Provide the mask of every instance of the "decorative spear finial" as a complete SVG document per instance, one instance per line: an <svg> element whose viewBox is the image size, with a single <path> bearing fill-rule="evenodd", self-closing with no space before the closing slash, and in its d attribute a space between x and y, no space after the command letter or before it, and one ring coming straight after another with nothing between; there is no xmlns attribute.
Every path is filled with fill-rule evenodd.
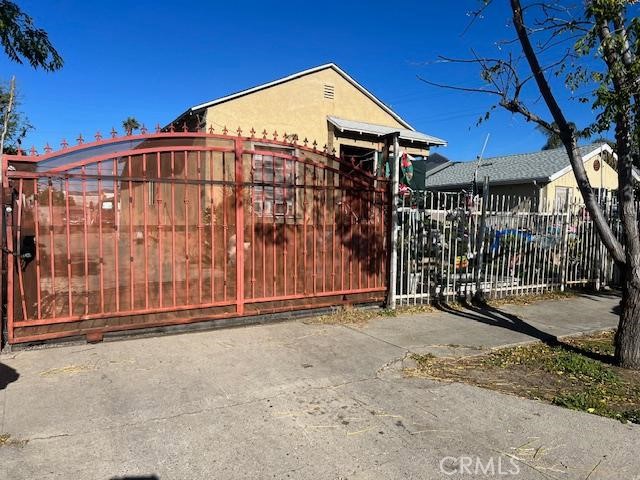
<svg viewBox="0 0 640 480"><path fill-rule="evenodd" d="M214 133L214 129L213 125L210 125L209 129L208 130L209 134L213 134Z"/></svg>
<svg viewBox="0 0 640 480"><path fill-rule="evenodd" d="M112 138L116 138L117 136L117 132L113 126L112 129L110 133Z"/></svg>
<svg viewBox="0 0 640 480"><path fill-rule="evenodd" d="M78 145L82 145L84 143L84 139L81 133L80 133L77 139L76 140L78 144Z"/></svg>
<svg viewBox="0 0 640 480"><path fill-rule="evenodd" d="M68 143L64 137L61 143L61 145L62 149L66 149L68 147Z"/></svg>
<svg viewBox="0 0 640 480"><path fill-rule="evenodd" d="M102 140L102 136L100 132L101 131L97 131L95 135L94 136L94 137L97 143L98 142Z"/></svg>
<svg viewBox="0 0 640 480"><path fill-rule="evenodd" d="M53 150L51 146L47 142L44 148L45 153L47 154L52 152Z"/></svg>

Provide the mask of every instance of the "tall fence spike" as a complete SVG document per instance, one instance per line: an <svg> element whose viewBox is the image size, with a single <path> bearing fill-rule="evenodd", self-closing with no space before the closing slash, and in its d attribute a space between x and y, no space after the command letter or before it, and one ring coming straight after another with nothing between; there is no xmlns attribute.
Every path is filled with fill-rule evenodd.
<svg viewBox="0 0 640 480"><path fill-rule="evenodd" d="M256 132L254 128L252 127L250 131L251 137L249 138L255 138L255 134Z"/></svg>
<svg viewBox="0 0 640 480"><path fill-rule="evenodd" d="M68 142L63 138L61 143L61 147L62 149L66 149L68 146Z"/></svg>
<svg viewBox="0 0 640 480"><path fill-rule="evenodd" d="M155 127L155 133L157 134L161 133L161 127L159 123L157 123Z"/></svg>
<svg viewBox="0 0 640 480"><path fill-rule="evenodd" d="M241 137L242 135L242 131L241 127L238 127L236 131L238 137Z"/></svg>
<svg viewBox="0 0 640 480"><path fill-rule="evenodd" d="M36 152L35 146L32 145L31 149L30 150L30 155L32 156L36 156L37 154L37 150Z"/></svg>
<svg viewBox="0 0 640 480"><path fill-rule="evenodd" d="M117 136L117 132L113 126L112 129L110 133L112 138L116 138Z"/></svg>
<svg viewBox="0 0 640 480"><path fill-rule="evenodd" d="M262 138L266 140L268 133L266 129L264 129L262 133Z"/></svg>
<svg viewBox="0 0 640 480"><path fill-rule="evenodd" d="M100 132L101 131L97 131L95 135L94 136L94 137L97 143L98 142L102 140L102 136Z"/></svg>
<svg viewBox="0 0 640 480"><path fill-rule="evenodd" d="M140 131L142 135L146 135L148 133L148 129L146 128L145 124L142 124L142 126L140 130Z"/></svg>
<svg viewBox="0 0 640 480"><path fill-rule="evenodd" d="M209 134L214 134L214 129L213 125L210 125L208 131Z"/></svg>
<svg viewBox="0 0 640 480"><path fill-rule="evenodd" d="M47 142L44 148L45 154L51 153L53 150L53 148Z"/></svg>
<svg viewBox="0 0 640 480"><path fill-rule="evenodd" d="M84 143L84 139L81 133L80 133L77 139L76 140L78 145L82 145Z"/></svg>
<svg viewBox="0 0 640 480"><path fill-rule="evenodd" d="M224 136L225 134L225 137L228 133L228 130L226 126L226 124L223 128L222 132Z"/></svg>

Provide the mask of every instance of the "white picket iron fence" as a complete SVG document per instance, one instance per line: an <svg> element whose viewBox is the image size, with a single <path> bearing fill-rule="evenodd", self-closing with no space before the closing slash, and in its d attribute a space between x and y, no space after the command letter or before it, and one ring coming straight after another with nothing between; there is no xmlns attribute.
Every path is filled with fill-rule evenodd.
<svg viewBox="0 0 640 480"><path fill-rule="evenodd" d="M588 285L598 289L617 282L617 274L614 263L599 239L588 213L582 204L567 202L559 208L547 212L529 198L494 195L482 197L438 192L414 192L399 198L397 212L397 264L394 296L396 305L430 304L436 301L446 302L462 297L468 298L480 290L485 298L492 299L509 296L530 295ZM617 203L610 197L601 202L615 232L621 235L621 227L617 217Z"/></svg>

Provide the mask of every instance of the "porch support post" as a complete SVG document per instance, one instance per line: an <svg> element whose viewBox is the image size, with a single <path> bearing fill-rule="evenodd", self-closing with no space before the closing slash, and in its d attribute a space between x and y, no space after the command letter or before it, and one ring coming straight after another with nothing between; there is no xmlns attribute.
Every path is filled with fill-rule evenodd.
<svg viewBox="0 0 640 480"><path fill-rule="evenodd" d="M390 243L389 286L389 293L387 301L387 308L392 309L396 309L396 302L397 292L396 292L398 245L398 213L400 157L399 153L399 132L391 133L388 138L393 139L393 161L389 152L388 157L390 165L391 183L390 182L391 194L391 205L390 212L391 216L390 223Z"/></svg>

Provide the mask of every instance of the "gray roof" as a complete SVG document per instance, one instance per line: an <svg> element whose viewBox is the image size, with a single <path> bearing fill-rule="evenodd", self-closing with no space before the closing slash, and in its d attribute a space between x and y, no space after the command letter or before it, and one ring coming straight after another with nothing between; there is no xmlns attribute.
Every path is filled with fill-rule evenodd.
<svg viewBox="0 0 640 480"><path fill-rule="evenodd" d="M482 181L488 175L491 184L516 184L535 181L543 183L551 181L554 176L571 166L564 147L561 148L530 153L487 158L483 159L478 170L478 181ZM474 174L477 164L476 160L467 162L453 162L446 167L435 172L426 179L426 187L431 188L469 185L473 180ZM580 154L583 158L601 148L603 143L582 146L578 148Z"/></svg>
<svg viewBox="0 0 640 480"><path fill-rule="evenodd" d="M341 131L346 131L378 136L382 136L396 132L400 132L399 139L432 145L446 145L446 141L417 131L403 128L397 128L376 124L344 119L332 116L327 116L328 121Z"/></svg>

